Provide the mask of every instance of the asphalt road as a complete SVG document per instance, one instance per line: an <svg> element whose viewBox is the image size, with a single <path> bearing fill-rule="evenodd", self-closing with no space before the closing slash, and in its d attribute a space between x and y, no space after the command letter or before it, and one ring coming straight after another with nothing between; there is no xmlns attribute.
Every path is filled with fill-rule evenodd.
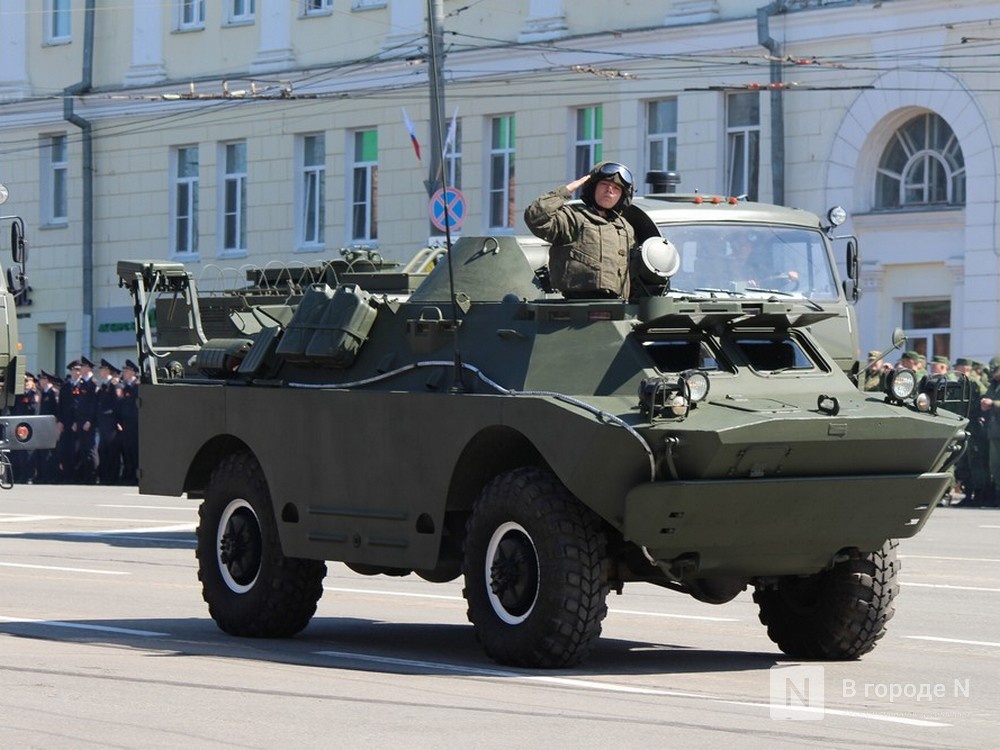
<svg viewBox="0 0 1000 750"><path fill-rule="evenodd" d="M195 501L140 495L132 488L23 486L0 494L0 748L438 748L802 748L807 747L996 748L1000 711L1000 510L939 508L921 534L901 543L902 589L888 634L871 654L853 663L803 663L787 660L767 638L748 593L717 607L647 585L631 584L622 596L611 595L602 638L588 661L573 670L531 672L500 667L483 656L466 619L461 581L435 585L416 578L363 577L332 563L316 618L298 638L279 641L234 639L216 629L201 598L194 557Z"/></svg>

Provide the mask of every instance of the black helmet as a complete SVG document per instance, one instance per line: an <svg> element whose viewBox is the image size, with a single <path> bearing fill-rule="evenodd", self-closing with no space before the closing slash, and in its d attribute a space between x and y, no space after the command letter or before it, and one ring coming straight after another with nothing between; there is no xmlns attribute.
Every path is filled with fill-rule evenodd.
<svg viewBox="0 0 1000 750"><path fill-rule="evenodd" d="M600 162L590 171L588 180L581 189L581 199L589 206L595 206L594 194L597 183L603 180L609 180L622 187L622 196L614 207L615 211L620 211L627 207L631 204L634 191L634 183L631 171L625 166L616 162Z"/></svg>

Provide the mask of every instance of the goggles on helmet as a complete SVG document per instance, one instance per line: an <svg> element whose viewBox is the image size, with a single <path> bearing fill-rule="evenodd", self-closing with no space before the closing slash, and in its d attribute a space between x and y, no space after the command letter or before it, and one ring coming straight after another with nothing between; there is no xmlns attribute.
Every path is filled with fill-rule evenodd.
<svg viewBox="0 0 1000 750"><path fill-rule="evenodd" d="M622 164L612 162L608 162L599 166L594 172L598 180L607 179L618 177L623 184L623 186L628 188L633 186L633 176L630 170Z"/></svg>

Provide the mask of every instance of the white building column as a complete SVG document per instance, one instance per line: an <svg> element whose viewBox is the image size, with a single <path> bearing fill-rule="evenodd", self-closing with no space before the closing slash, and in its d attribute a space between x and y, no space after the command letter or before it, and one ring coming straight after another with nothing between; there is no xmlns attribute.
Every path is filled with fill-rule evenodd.
<svg viewBox="0 0 1000 750"><path fill-rule="evenodd" d="M256 4L260 33L258 50L249 70L253 73L273 72L284 70L294 65L295 57L291 36L291 29L293 9L300 5L290 0L271 0Z"/></svg>
<svg viewBox="0 0 1000 750"><path fill-rule="evenodd" d="M165 79L167 74L163 53L163 24L164 12L161 0L133 0L132 56L130 66L124 77L124 85L129 86L139 86L155 84Z"/></svg>
<svg viewBox="0 0 1000 750"><path fill-rule="evenodd" d="M568 30L568 26L562 0L530 0L529 11L523 27L518 37L518 41L522 43L555 39L564 36Z"/></svg>
<svg viewBox="0 0 1000 750"><path fill-rule="evenodd" d="M0 100L13 100L27 98L31 93L31 86L27 70L27 0L0 0L0 56Z"/></svg>

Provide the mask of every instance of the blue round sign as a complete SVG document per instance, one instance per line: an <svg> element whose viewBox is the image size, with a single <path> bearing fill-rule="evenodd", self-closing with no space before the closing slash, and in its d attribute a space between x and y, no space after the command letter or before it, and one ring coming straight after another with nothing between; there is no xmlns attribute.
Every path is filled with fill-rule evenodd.
<svg viewBox="0 0 1000 750"><path fill-rule="evenodd" d="M438 189L432 196L429 206L429 214L432 224L441 231L459 229L462 225L466 210L466 203L463 194L457 189L449 187Z"/></svg>

